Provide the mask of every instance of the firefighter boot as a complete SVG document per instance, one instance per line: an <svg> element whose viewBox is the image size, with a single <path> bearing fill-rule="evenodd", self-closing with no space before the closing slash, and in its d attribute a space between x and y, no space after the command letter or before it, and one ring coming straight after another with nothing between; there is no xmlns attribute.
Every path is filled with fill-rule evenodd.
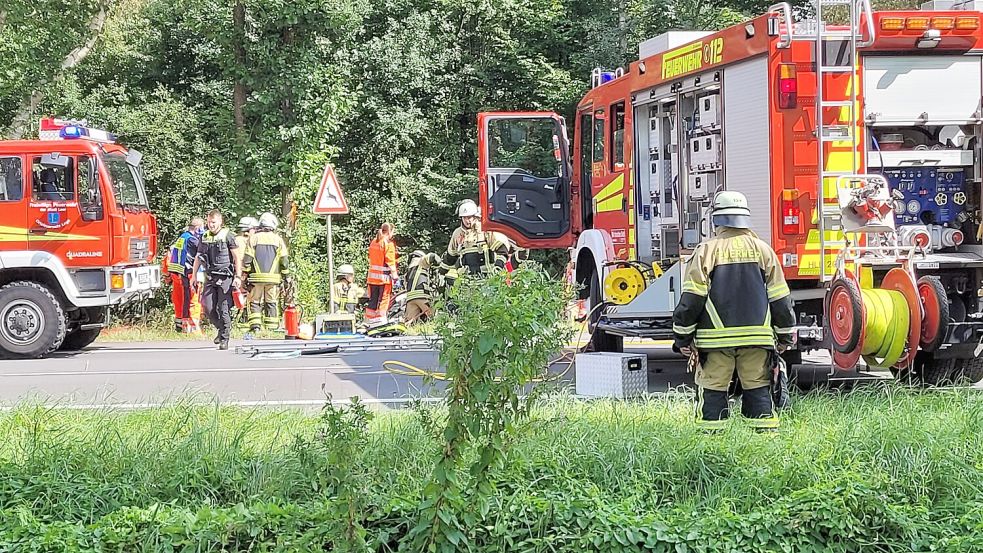
<svg viewBox="0 0 983 553"><path fill-rule="evenodd" d="M729 409L728 396L726 391L720 391L712 390L699 386L697 392L697 408L696 412L697 426L702 429L712 431L722 430L726 424L726 420L729 416Z"/></svg>
<svg viewBox="0 0 983 553"><path fill-rule="evenodd" d="M772 430L777 429L779 422L774 410L770 388L769 386L765 386L749 390L745 389L742 396L742 405L741 410L744 417L748 418L751 426L756 429L761 430Z"/></svg>

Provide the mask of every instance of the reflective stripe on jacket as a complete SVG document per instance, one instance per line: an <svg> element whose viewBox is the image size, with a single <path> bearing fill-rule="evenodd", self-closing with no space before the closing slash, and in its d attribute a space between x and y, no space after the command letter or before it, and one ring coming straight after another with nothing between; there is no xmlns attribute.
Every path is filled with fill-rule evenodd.
<svg viewBox="0 0 983 553"><path fill-rule="evenodd" d="M747 347L775 348L776 337L781 343L790 343L795 320L791 304L790 292L777 256L768 244L758 238L751 230L724 228L715 237L699 245L687 264L682 285L682 296L673 313L673 330L676 347L687 347L693 343L698 349L717 349Z"/></svg>
<svg viewBox="0 0 983 553"><path fill-rule="evenodd" d="M249 272L249 282L256 284L280 284L284 275L288 274L289 267L287 246L280 235L272 231L261 230L256 232L250 237L243 261L244 269Z"/></svg>
<svg viewBox="0 0 983 553"><path fill-rule="evenodd" d="M464 269L475 275L488 273L497 268L504 269L507 261L509 250L509 242L505 236L496 232L481 232L480 227L476 226L469 229L458 227L453 233L448 246L448 254L458 259L458 268Z"/></svg>
<svg viewBox="0 0 983 553"><path fill-rule="evenodd" d="M170 247L169 255L166 266L167 271L171 273L184 274L190 270L188 263L188 244L193 235L190 231L184 231Z"/></svg>
<svg viewBox="0 0 983 553"><path fill-rule="evenodd" d="M389 283L396 272L396 252L395 245L391 242L384 239L380 240L374 239L369 246L369 269L367 277L367 284L380 285Z"/></svg>

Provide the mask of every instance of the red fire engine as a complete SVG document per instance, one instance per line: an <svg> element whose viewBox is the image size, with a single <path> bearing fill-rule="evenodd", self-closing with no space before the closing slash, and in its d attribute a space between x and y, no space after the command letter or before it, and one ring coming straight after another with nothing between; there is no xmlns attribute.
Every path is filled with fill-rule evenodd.
<svg viewBox="0 0 983 553"><path fill-rule="evenodd" d="M794 363L804 350L832 347L840 367L864 355L869 364L910 370L928 380L940 381L958 374L982 379L983 319L978 291L983 280L983 250L980 233L983 43L980 12L935 4L925 11L873 12L867 0L819 0L814 20L794 21L789 4L777 4L764 15L717 32L670 32L641 43L638 60L622 71L593 73L592 88L577 106L571 158L564 119L551 112L483 113L478 117L480 196L485 229L502 231L523 247L567 247L593 324L593 345L600 350L620 350L624 336L670 338L672 311L679 298L682 266L694 247L713 234L708 210L715 192L724 189L742 191L750 201L755 232L776 249L794 294L799 350L790 354ZM860 338L870 333L860 291L890 285L909 300L912 314L894 340L901 352L888 354ZM886 218L881 234L852 235L844 225L844 213L859 213L859 205L841 203L842 197L877 185L883 183L887 209L868 209L867 215ZM837 9L839 25L822 22ZM905 273L886 279L894 267Z"/></svg>
<svg viewBox="0 0 983 553"><path fill-rule="evenodd" d="M148 207L139 153L115 143L115 136L100 130L88 128L84 122L42 119L39 140L0 141L0 356L27 358L40 357L59 349L79 349L93 342L107 321L108 307L151 295L160 285L160 268L150 262L156 251L157 222Z"/></svg>

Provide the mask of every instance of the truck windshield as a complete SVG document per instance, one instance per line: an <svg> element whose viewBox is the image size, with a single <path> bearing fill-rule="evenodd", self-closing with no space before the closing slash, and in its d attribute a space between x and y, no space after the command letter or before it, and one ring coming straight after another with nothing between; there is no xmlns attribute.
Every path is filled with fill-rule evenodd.
<svg viewBox="0 0 983 553"><path fill-rule="evenodd" d="M113 189L119 203L126 206L134 206L147 207L146 195L142 180L137 173L137 169L127 164L125 155L113 153L104 156L104 160L112 179Z"/></svg>

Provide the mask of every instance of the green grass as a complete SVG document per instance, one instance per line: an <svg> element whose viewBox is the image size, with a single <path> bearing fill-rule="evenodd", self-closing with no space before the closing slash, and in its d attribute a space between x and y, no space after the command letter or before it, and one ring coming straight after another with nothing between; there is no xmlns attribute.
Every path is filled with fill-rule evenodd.
<svg viewBox="0 0 983 553"><path fill-rule="evenodd" d="M189 341L209 341L215 336L215 329L207 326L203 332L190 334L177 332L172 328L165 326L137 325L119 325L107 328L102 331L97 339L98 342L166 342ZM257 333L253 333L253 337L257 339L280 339L284 337L284 333L264 330ZM240 340L249 330L239 324L232 329L232 338Z"/></svg>
<svg viewBox="0 0 983 553"><path fill-rule="evenodd" d="M982 550L983 529L983 397L972 391L922 392L886 387L847 394L816 394L797 400L778 434L756 434L738 418L720 435L704 435L692 425L690 401L678 397L640 402L574 402L560 397L546 401L521 431L498 475L493 507L468 536L475 551L672 551L681 542L690 551L839 551ZM130 412L59 410L25 406L0 415L0 550L55 551L102 547L115 550L261 550L303 551L333 543L322 531L332 515L330 491L315 484L325 472L324 459L303 440L313 437L317 418L295 411L258 411L212 406L178 404L153 410ZM370 425L368 445L352 462L367 468L364 521L374 550L390 550L414 520L416 507L438 445L417 412L379 412Z"/></svg>

